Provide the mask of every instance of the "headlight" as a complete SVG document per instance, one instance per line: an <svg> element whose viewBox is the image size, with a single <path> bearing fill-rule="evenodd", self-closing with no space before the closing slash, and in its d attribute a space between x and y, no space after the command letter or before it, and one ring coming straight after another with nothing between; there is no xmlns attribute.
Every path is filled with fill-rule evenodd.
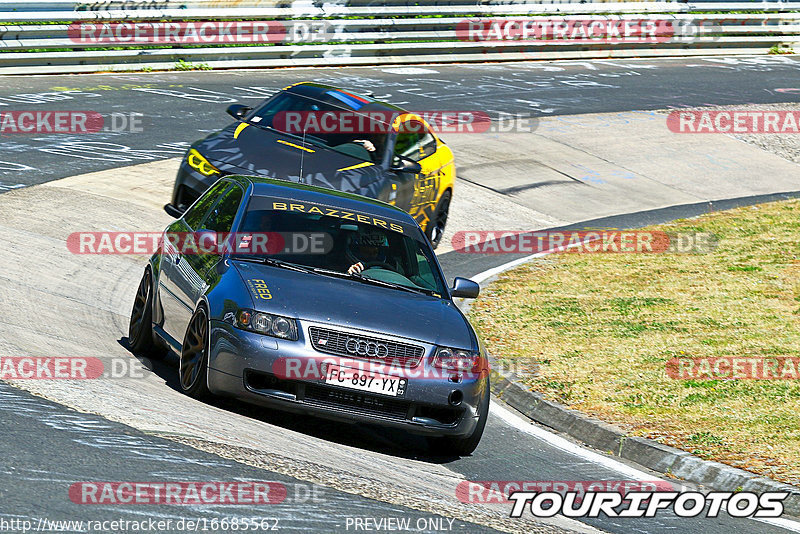
<svg viewBox="0 0 800 534"><path fill-rule="evenodd" d="M243 309L239 311L236 317L236 326L243 329L283 339L295 341L298 339L296 322L294 319L266 313Z"/></svg>
<svg viewBox="0 0 800 534"><path fill-rule="evenodd" d="M462 371L476 371L480 361L479 353L444 347L439 347L436 352L433 359L433 366L444 369Z"/></svg>
<svg viewBox="0 0 800 534"><path fill-rule="evenodd" d="M190 149L186 157L186 160L189 166L205 176L219 175L220 171L215 167L203 156L195 149Z"/></svg>

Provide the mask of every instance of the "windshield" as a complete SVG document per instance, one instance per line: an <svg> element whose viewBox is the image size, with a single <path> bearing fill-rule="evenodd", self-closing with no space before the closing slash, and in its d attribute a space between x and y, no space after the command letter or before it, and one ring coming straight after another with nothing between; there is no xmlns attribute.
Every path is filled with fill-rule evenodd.
<svg viewBox="0 0 800 534"><path fill-rule="evenodd" d="M384 125L374 125L363 128L354 128L352 120L346 123L346 127L340 127L341 121L333 120L328 123L332 127L325 128L319 127L317 119L324 113L334 113L337 117L358 115L357 111L338 106L333 103L285 92L281 92L268 100L260 107L249 114L247 122L258 127L274 129L296 138L304 139L306 143L331 149L365 161L376 163L381 162L385 151L388 127ZM287 115L296 112L294 120L287 121Z"/></svg>
<svg viewBox="0 0 800 534"><path fill-rule="evenodd" d="M319 274L353 274L354 278L359 277L442 295L446 294L444 282L430 246L418 238L423 235L410 226L368 215L304 203L290 203L283 199L256 196L251 199L239 230L240 234L265 233L283 240L280 253L261 255L307 268L322 270ZM313 242L325 243L325 247L314 247ZM352 269L360 263L361 269Z"/></svg>

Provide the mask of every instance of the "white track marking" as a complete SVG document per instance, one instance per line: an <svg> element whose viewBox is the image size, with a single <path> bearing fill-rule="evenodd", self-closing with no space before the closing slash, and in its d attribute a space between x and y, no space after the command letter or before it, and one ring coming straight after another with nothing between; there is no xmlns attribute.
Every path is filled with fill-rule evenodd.
<svg viewBox="0 0 800 534"><path fill-rule="evenodd" d="M482 272L470 278L475 282L480 283L504 271L535 259L555 253L563 252L567 249L573 248L577 246L581 246L600 239L599 237L594 239L585 239L579 243L575 243L554 249L551 249L511 261L494 268Z"/></svg>
<svg viewBox="0 0 800 534"><path fill-rule="evenodd" d="M800 522L788 519L782 518L759 518L754 520L758 521L787 530L792 532L796 532L800 533Z"/></svg>
<svg viewBox="0 0 800 534"><path fill-rule="evenodd" d="M498 417L511 426L523 432L546 442L556 448L629 477L633 480L642 481L652 481L664 479L627 465L612 458L584 448L558 435L537 426L508 410L496 402L491 402L490 413Z"/></svg>
<svg viewBox="0 0 800 534"><path fill-rule="evenodd" d="M582 447L558 435L543 429L533 424L529 421L505 408L498 403L493 401L490 406L490 413L516 429L533 436L563 451L624 475L638 481L666 481L675 486L680 486L675 490L682 491L686 488L675 481L671 481L648 473L609 457ZM800 532L800 522L784 518L748 518L793 532Z"/></svg>

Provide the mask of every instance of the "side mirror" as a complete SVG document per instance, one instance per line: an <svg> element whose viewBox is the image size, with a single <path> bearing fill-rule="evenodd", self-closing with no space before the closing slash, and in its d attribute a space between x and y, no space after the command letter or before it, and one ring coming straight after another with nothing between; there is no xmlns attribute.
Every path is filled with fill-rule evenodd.
<svg viewBox="0 0 800 534"><path fill-rule="evenodd" d="M166 204L164 207L164 211L169 215L176 219L180 218L183 214L183 212L173 205L171 204Z"/></svg>
<svg viewBox="0 0 800 534"><path fill-rule="evenodd" d="M454 278L454 284L451 290L452 297L469 298L477 298L479 294L480 290L479 284L469 279L459 277Z"/></svg>
<svg viewBox="0 0 800 534"><path fill-rule="evenodd" d="M409 173L418 174L422 171L421 165L417 162L407 158L400 156L398 156L399 161L393 165L390 169L391 171L400 172L405 172Z"/></svg>
<svg viewBox="0 0 800 534"><path fill-rule="evenodd" d="M225 110L229 115L238 120L240 120L253 108L239 104L232 104Z"/></svg>

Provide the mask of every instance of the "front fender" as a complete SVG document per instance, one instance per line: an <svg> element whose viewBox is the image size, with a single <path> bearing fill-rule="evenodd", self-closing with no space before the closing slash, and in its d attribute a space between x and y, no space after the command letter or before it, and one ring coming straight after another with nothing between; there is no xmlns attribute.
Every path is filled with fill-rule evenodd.
<svg viewBox="0 0 800 534"><path fill-rule="evenodd" d="M222 259L208 274L209 287L201 297L201 301L207 305L210 319L231 323L239 309L246 308L254 309L253 297L236 268L231 263L229 259Z"/></svg>

